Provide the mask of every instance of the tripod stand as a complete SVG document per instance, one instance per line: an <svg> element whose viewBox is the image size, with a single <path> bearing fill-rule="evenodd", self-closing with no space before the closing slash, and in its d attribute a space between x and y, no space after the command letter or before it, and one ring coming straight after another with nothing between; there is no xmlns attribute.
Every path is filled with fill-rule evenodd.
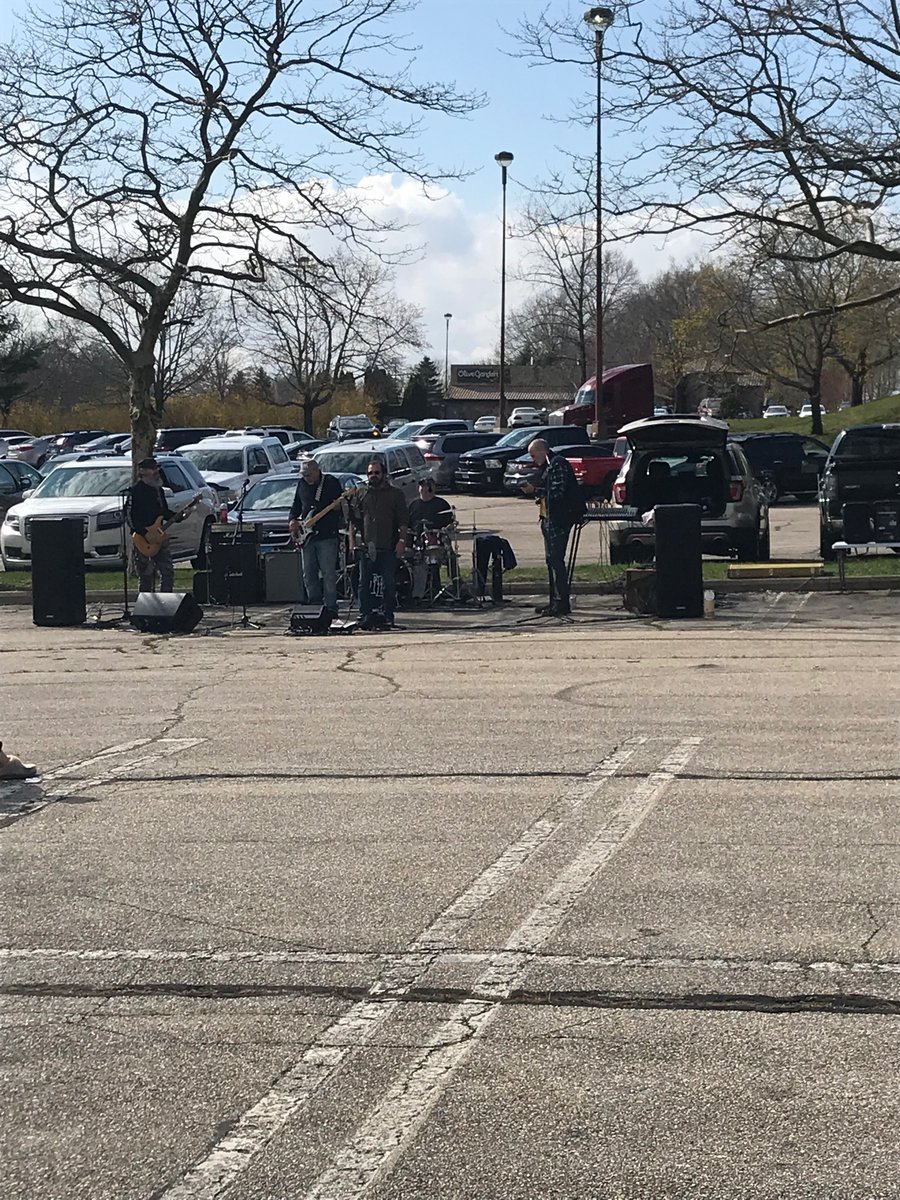
<svg viewBox="0 0 900 1200"><path fill-rule="evenodd" d="M242 615L240 621L236 623L238 628L258 630L263 627L250 619L247 610L246 596L247 588L243 570L235 571L231 570L228 574L229 598L232 602L232 613L234 609L233 598L235 579L239 579L241 583L240 590ZM233 550L239 543L243 549L244 515L244 504L247 492L250 486L249 480L245 480L242 486L237 510L238 522L231 541Z"/></svg>

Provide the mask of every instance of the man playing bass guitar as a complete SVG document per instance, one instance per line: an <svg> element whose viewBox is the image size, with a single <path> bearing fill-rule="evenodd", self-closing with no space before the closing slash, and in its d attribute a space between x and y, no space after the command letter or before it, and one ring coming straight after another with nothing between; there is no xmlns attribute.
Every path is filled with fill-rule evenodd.
<svg viewBox="0 0 900 1200"><path fill-rule="evenodd" d="M301 556L303 576L308 604L323 605L332 619L337 618L337 574L339 539L341 516L339 501L343 493L339 480L331 475L323 473L316 462L310 459L304 461L290 514L289 527L292 536L297 538L303 522L308 522L326 508L331 509L314 523L301 544Z"/></svg>
<svg viewBox="0 0 900 1200"><path fill-rule="evenodd" d="M164 483L158 462L153 458L147 458L138 463L138 481L129 490L126 496L126 516L133 533L144 539L158 522L166 524L183 520L187 513L187 509L174 515L169 508L163 490ZM151 555L145 554L135 544L134 555L139 581L139 592L153 591L156 573L160 576L160 592L170 592L174 591L174 565L170 550L163 536Z"/></svg>

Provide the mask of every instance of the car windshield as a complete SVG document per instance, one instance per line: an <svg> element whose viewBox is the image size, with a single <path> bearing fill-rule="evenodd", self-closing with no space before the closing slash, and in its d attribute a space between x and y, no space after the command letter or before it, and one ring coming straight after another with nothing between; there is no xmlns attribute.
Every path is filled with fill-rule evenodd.
<svg viewBox="0 0 900 1200"><path fill-rule="evenodd" d="M131 484L132 480L131 468L127 466L111 466L102 468L71 468L59 467L51 472L34 492L34 498L61 497L98 497L113 496L121 492Z"/></svg>
<svg viewBox="0 0 900 1200"><path fill-rule="evenodd" d="M275 480L266 480L258 482L247 493L244 504L244 511L256 511L280 508L291 508L297 485L297 476L291 475Z"/></svg>
<svg viewBox="0 0 900 1200"><path fill-rule="evenodd" d="M380 456L369 451L347 451L341 452L330 452L321 456L313 455L320 464L322 470L330 473L343 472L365 476L369 461Z"/></svg>
<svg viewBox="0 0 900 1200"><path fill-rule="evenodd" d="M842 459L895 460L900 459L900 425L892 428L848 432L835 449L835 456Z"/></svg>
<svg viewBox="0 0 900 1200"><path fill-rule="evenodd" d="M503 436L496 444L497 447L514 447L526 445L535 438L535 433L533 427L524 429L512 431Z"/></svg>
<svg viewBox="0 0 900 1200"><path fill-rule="evenodd" d="M243 457L240 450L217 449L198 449L181 450L182 455L192 461L201 472L208 471L236 474L243 473Z"/></svg>
<svg viewBox="0 0 900 1200"><path fill-rule="evenodd" d="M391 438L394 440L407 440L413 435L418 433L425 423L420 421L418 422L409 422L391 431Z"/></svg>

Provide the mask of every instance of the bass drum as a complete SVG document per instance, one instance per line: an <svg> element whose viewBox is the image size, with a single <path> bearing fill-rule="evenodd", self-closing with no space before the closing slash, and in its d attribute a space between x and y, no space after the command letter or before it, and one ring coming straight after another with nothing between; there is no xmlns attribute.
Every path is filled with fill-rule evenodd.
<svg viewBox="0 0 900 1200"><path fill-rule="evenodd" d="M395 578L396 596L396 604L398 608L409 607L412 600L413 582L411 566L405 559L399 559L397 565Z"/></svg>

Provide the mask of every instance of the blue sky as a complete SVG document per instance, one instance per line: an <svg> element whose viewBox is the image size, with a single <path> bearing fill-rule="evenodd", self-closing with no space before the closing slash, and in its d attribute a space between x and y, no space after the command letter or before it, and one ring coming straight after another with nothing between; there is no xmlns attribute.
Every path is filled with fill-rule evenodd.
<svg viewBox="0 0 900 1200"><path fill-rule="evenodd" d="M535 67L516 57L517 45L510 33L523 17L534 18L547 6L556 14L568 13L579 27L585 5L565 0L421 0L417 8L396 18L396 31L418 47L413 74L417 79L451 81L461 90L486 92L486 105L464 120L426 115L423 124L422 147L431 162L467 169L469 177L447 183L447 193L437 199L422 197L421 189L400 178L371 180L370 187L389 217L409 224L407 239L422 247L417 261L398 269L396 289L405 299L421 305L428 352L443 365L446 311L454 313L450 326L450 361L475 362L491 358L499 341L500 243L500 171L493 157L500 150L510 150L516 158L509 172L508 199L510 225L525 198L524 187L546 177L558 158L557 147L592 153L594 131L566 120L580 91L593 88L593 75L574 66ZM667 258L682 257L691 247L681 243L661 248L649 245L626 249L644 275L662 268ZM522 246L508 242L508 312L529 293L515 277ZM7 37L13 22L8 10L0 14L0 37ZM563 123L545 120L550 115Z"/></svg>

